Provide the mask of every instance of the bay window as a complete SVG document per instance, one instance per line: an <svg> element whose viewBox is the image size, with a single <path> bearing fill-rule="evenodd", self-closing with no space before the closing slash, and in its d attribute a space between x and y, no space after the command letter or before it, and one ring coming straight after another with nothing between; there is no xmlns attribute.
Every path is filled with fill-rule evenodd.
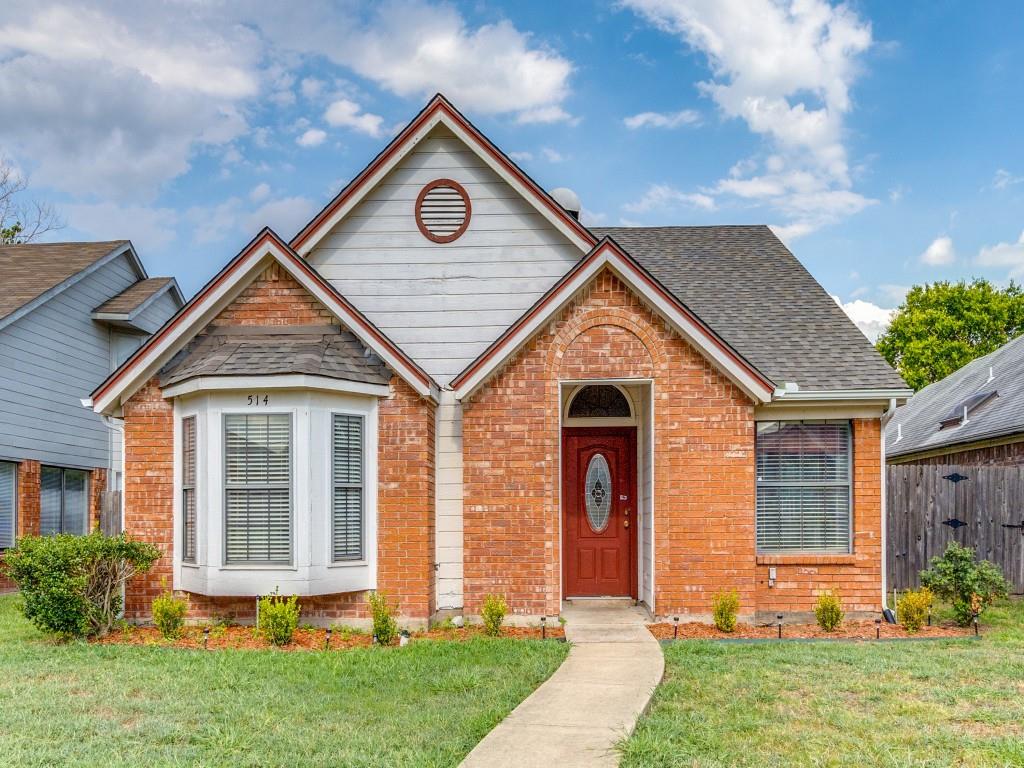
<svg viewBox="0 0 1024 768"><path fill-rule="evenodd" d="M756 443L757 498L756 521L757 552L762 553L805 553L842 554L851 552L851 526L852 500L851 485L852 463L851 429L849 421L775 421L758 423Z"/></svg>

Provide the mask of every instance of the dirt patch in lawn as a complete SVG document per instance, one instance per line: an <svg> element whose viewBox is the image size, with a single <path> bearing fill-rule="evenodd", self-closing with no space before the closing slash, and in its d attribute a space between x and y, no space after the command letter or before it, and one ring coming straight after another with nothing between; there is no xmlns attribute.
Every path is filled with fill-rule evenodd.
<svg viewBox="0 0 1024 768"><path fill-rule="evenodd" d="M784 624L782 628L782 639L829 639L876 640L876 624L871 621L846 621L836 631L826 632L816 624ZM774 624L761 626L746 624L737 624L735 631L731 633L720 632L714 625L696 622L678 624L678 639L706 639L717 640L740 639L773 639L778 637L778 626ZM882 623L878 628L881 639L934 638L974 636L974 628L962 628L950 623L923 627L917 633L910 633L902 626ZM648 625L648 629L659 640L676 638L674 624L666 622Z"/></svg>
<svg viewBox="0 0 1024 768"><path fill-rule="evenodd" d="M213 626L206 638L203 626L187 626L178 639L165 640L154 626L141 626L115 631L103 638L91 641L103 645L133 645L215 650L230 649L265 649L276 648L251 626ZM425 639L455 641L461 641L484 636L482 627L473 626L461 628L439 628L411 633L410 640L414 642ZM327 647L326 629L299 628L295 631L292 643L278 649L285 651L324 651ZM369 634L358 634L341 630L333 630L329 645L330 651L372 646L374 641ZM501 637L517 639L542 639L542 629L529 627L503 627ZM565 637L561 627L548 629L545 636L549 639ZM397 639L393 645L400 644Z"/></svg>

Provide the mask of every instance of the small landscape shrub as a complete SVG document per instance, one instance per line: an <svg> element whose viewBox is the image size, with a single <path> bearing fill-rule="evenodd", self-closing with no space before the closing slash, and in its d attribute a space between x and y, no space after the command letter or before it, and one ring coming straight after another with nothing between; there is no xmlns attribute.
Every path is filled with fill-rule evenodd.
<svg viewBox="0 0 1024 768"><path fill-rule="evenodd" d="M380 645L389 645L393 643L398 634L397 622L394 617L393 609L384 593L375 591L370 591L367 597L371 612L373 627L373 633Z"/></svg>
<svg viewBox="0 0 1024 768"><path fill-rule="evenodd" d="M19 540L17 546L6 551L4 558L7 574L20 588L25 616L43 631L65 637L104 636L113 628L121 609L122 586L133 576L147 571L160 556L160 551L150 543L134 540L123 534L111 537L95 532L87 535L26 536Z"/></svg>
<svg viewBox="0 0 1024 768"><path fill-rule="evenodd" d="M740 606L739 596L736 590L716 593L713 599L713 613L714 623L717 629L723 632L730 633L734 631L737 623L737 616Z"/></svg>
<svg viewBox="0 0 1024 768"><path fill-rule="evenodd" d="M485 635L495 637L500 636L502 624L507 613L508 607L506 602L503 596L495 594L489 594L485 596L481 612L481 617L483 622Z"/></svg>
<svg viewBox="0 0 1024 768"><path fill-rule="evenodd" d="M176 598L172 590L167 589L164 582L165 591L153 600L151 608L153 620L155 625L165 639L175 639L180 637L181 633L189 607L188 599Z"/></svg>
<svg viewBox="0 0 1024 768"><path fill-rule="evenodd" d="M276 646L284 646L291 642L295 631L298 625L301 608L295 595L286 597L275 594L261 597L259 603L259 614L258 629L265 639Z"/></svg>
<svg viewBox="0 0 1024 768"><path fill-rule="evenodd" d="M840 598L836 591L830 590L819 595L815 608L815 614L818 625L827 632L831 632L837 629L842 623L844 615Z"/></svg>
<svg viewBox="0 0 1024 768"><path fill-rule="evenodd" d="M975 612L980 613L997 599L1007 596L1009 585L998 566L986 560L977 561L973 549L951 541L943 555L932 558L929 569L921 572L920 576L922 584L930 589L935 596L952 604L955 620L959 626L969 626Z"/></svg>
<svg viewBox="0 0 1024 768"><path fill-rule="evenodd" d="M898 618L900 622L908 632L914 633L920 630L926 620L934 599L931 591L927 586L922 588L905 592L897 602Z"/></svg>

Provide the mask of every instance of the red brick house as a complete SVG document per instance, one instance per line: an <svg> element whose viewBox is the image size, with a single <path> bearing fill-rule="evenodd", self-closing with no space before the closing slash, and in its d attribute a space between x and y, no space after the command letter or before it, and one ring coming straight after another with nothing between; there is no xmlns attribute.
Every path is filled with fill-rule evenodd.
<svg viewBox="0 0 1024 768"><path fill-rule="evenodd" d="M878 611L883 593L882 419L910 391L830 298L767 227L586 228L570 193L547 194L439 95L289 244L265 229L91 396L94 410L125 421L125 528L160 545L167 556L128 593L128 615L144 617L163 577L190 594L194 613L252 616L255 594L298 593L310 619L361 618L366 589L384 589L410 623L453 612L477 613L486 593L503 593L517 618L557 614L564 598L631 596L657 615L707 616L716 590L737 589L745 614L808 611L821 589L839 588L850 611Z"/></svg>

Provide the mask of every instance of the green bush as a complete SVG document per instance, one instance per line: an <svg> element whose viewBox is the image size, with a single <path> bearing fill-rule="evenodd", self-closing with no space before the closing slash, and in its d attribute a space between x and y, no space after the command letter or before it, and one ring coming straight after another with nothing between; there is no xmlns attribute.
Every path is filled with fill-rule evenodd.
<svg viewBox="0 0 1024 768"><path fill-rule="evenodd" d="M298 625L301 608L295 595L286 597L274 594L261 597L259 601L259 615L257 628L266 640L277 646L288 645L292 640L295 631Z"/></svg>
<svg viewBox="0 0 1024 768"><path fill-rule="evenodd" d="M975 613L980 613L997 599L1007 596L1009 585L998 566L986 560L977 561L973 549L951 541L943 555L931 558L930 569L920 572L921 583L932 591L936 597L952 604L956 622L961 626L969 626Z"/></svg>
<svg viewBox="0 0 1024 768"><path fill-rule="evenodd" d="M900 622L909 633L916 633L925 623L934 598L931 590L927 587L923 587L918 590L911 590L904 593L897 601L898 618Z"/></svg>
<svg viewBox="0 0 1024 768"><path fill-rule="evenodd" d="M734 631L737 623L737 616L740 606L739 596L736 590L716 593L713 598L713 613L714 623L717 629L723 632L730 633Z"/></svg>
<svg viewBox="0 0 1024 768"><path fill-rule="evenodd" d="M398 634L398 626L393 614L393 610L384 593L375 591L370 591L367 597L372 617L373 633L380 645L391 645L394 641Z"/></svg>
<svg viewBox="0 0 1024 768"><path fill-rule="evenodd" d="M503 596L495 594L489 594L485 596L481 612L481 617L483 622L485 635L495 637L500 636L502 624L507 613L508 607L506 602Z"/></svg>
<svg viewBox="0 0 1024 768"><path fill-rule="evenodd" d="M174 595L173 591L166 588L166 582L163 583L164 591L153 600L151 608L153 620L155 625L165 639L175 639L180 637L189 607L189 602L187 598L179 598Z"/></svg>
<svg viewBox="0 0 1024 768"><path fill-rule="evenodd" d="M148 571L162 553L152 544L131 539L125 534L111 537L95 532L87 535L25 536L5 554L6 571L21 591L24 615L41 630L64 637L103 636L112 628L120 612L123 586L134 575Z"/></svg>
<svg viewBox="0 0 1024 768"><path fill-rule="evenodd" d="M815 608L815 614L818 625L827 632L831 632L837 629L842 623L844 615L840 598L835 589L819 594Z"/></svg>

